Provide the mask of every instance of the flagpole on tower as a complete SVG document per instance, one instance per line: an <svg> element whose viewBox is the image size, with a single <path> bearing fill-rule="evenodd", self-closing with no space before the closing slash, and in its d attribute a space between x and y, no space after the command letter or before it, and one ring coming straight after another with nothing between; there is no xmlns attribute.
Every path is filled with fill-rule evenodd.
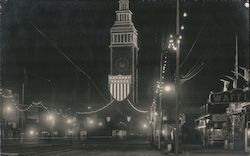
<svg viewBox="0 0 250 156"><path fill-rule="evenodd" d="M238 66L239 68L238 61L238 38L236 33L235 38L235 66L234 64L235 70L235 79L233 88L237 88L238 86L237 87L238 81L238 77L239 73Z"/></svg>

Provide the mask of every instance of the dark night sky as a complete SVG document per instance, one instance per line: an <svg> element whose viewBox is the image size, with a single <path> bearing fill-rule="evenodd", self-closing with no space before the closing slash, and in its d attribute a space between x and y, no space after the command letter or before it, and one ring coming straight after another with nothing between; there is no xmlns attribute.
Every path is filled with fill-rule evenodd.
<svg viewBox="0 0 250 156"><path fill-rule="evenodd" d="M26 92L26 102L30 101L40 99L48 103L50 102L53 88L54 86L54 95L53 102L56 107L64 107L69 106L74 109L85 110L91 101L93 107L98 108L104 105L102 97L98 95L93 86L90 87L88 79L82 74L71 64L33 27L31 23L38 27L46 36L79 66L90 75L103 92L108 99L108 91L107 76L109 73L109 31L115 19L115 12L118 8L118 2L113 0L9 0L4 10L3 19L3 35L4 85L12 89L16 92L20 92L22 83L24 79L23 71L25 67L27 73ZM199 40L181 70L185 74L196 62L200 62L203 57L208 63L202 72L193 79L185 83L182 87L182 96L184 103L194 106L199 106L205 103L210 90L219 91L223 88L219 80L224 74L230 74L234 64L235 40L234 36L236 31L239 35L239 44L240 66L249 66L249 51L248 42L249 12L241 2L194 2L190 0L182 3L181 9L186 11L189 15L185 20L181 19L181 23L185 24L185 30L181 32L183 37L181 51L181 61L185 57L200 30L202 30ZM160 54L162 45L161 41L168 35L175 32L175 5L174 1L160 0L151 1L145 0L131 0L131 10L133 13L133 22L139 33L138 41L139 49L139 76L140 100L139 107L147 107L151 104L153 96L153 82L158 78ZM89 98L89 90L91 90L91 98ZM51 79L51 83L47 81Z"/></svg>

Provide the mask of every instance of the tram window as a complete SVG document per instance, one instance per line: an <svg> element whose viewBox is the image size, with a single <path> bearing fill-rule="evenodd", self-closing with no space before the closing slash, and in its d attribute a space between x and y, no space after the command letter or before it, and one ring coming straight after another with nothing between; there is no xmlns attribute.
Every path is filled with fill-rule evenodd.
<svg viewBox="0 0 250 156"><path fill-rule="evenodd" d="M218 127L218 123L214 123L214 128L217 128Z"/></svg>
<svg viewBox="0 0 250 156"><path fill-rule="evenodd" d="M214 123L214 128L220 129L223 128L223 123L219 122L220 123Z"/></svg>

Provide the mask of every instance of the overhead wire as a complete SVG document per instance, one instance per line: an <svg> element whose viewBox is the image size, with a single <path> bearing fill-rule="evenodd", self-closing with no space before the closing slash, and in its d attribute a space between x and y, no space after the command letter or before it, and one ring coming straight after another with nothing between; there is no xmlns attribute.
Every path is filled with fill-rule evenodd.
<svg viewBox="0 0 250 156"><path fill-rule="evenodd" d="M181 79L183 82L184 80L184 82L189 80L193 78L201 72L205 67L208 63L206 62L207 63L203 62L200 68L198 69L194 72L190 73L190 75Z"/></svg>
<svg viewBox="0 0 250 156"><path fill-rule="evenodd" d="M41 30L36 27L38 26L35 26L31 21L30 23L39 33L41 35L49 42L52 47L53 47L63 56L79 71L87 78L96 89L101 96L107 101L109 100L104 96L104 95L101 90L100 90L96 84L89 75L76 64L63 52L60 48L53 43L51 41L44 33L40 31Z"/></svg>
<svg viewBox="0 0 250 156"><path fill-rule="evenodd" d="M192 75L197 71L203 66L204 62L200 63L199 65L193 66L191 70L186 74L183 76L181 77L183 78L187 78L191 76Z"/></svg>
<svg viewBox="0 0 250 156"><path fill-rule="evenodd" d="M207 52L207 49L203 54L198 60L197 62L196 60L196 64L191 67L191 69L189 69L189 71L184 75L181 77L187 77L193 72L201 67L203 62L206 62L204 61L208 58L206 58L207 54L206 56Z"/></svg>
<svg viewBox="0 0 250 156"><path fill-rule="evenodd" d="M193 49L195 46L200 36L200 35L204 28L204 25L200 30L196 37L196 38L191 47L188 53L185 57L180 65L180 67L182 67L191 53L193 50Z"/></svg>

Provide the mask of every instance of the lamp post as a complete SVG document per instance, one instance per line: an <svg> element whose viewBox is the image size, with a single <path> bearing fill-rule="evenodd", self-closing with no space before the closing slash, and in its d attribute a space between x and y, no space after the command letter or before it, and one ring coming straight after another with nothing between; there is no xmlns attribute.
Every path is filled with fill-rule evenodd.
<svg viewBox="0 0 250 156"><path fill-rule="evenodd" d="M161 136L162 124L162 118L163 114L161 113L163 113L162 106L162 91L160 88L159 97L159 109L160 113L159 111L160 115L159 118L160 128L159 132L158 145L158 149L161 149L161 140L162 134ZM161 77L160 79L162 79ZM162 83L162 80L161 81Z"/></svg>
<svg viewBox="0 0 250 156"><path fill-rule="evenodd" d="M27 85L27 73L25 67L23 71L24 77L24 79L22 83L22 89L21 93L22 95L21 99L22 97L21 105L23 105L24 107L25 103L24 105L25 99L25 85ZM20 137L21 137L20 142L23 143L24 139L23 141L24 137L24 120L25 114L22 110L21 115L21 122Z"/></svg>
<svg viewBox="0 0 250 156"><path fill-rule="evenodd" d="M48 121L50 125L51 123L51 137L53 135L53 131L55 122L55 118L53 114L49 114L47 117L47 121Z"/></svg>
<svg viewBox="0 0 250 156"><path fill-rule="evenodd" d="M159 82L157 84L157 88L159 92L159 109L160 113L159 111L160 115L159 117L160 129L160 133L158 139L158 149L161 149L161 140L162 134L161 136L162 122L162 117L163 115L162 112L163 114L162 110L163 112L162 107L162 95L163 79L163 68L162 70L163 66L162 64L163 60L163 52L161 52L160 57L160 67L159 78Z"/></svg>
<svg viewBox="0 0 250 156"><path fill-rule="evenodd" d="M162 94L165 92L170 92L172 90L172 86L168 84L169 85L165 85L161 80L161 82L157 82L157 91L159 94L159 127L160 125L159 130L159 136L157 142L158 140L158 149L161 149L161 143L162 135L161 131L162 132L163 116L162 100ZM155 114L156 116L158 115L156 114ZM156 111L155 113L157 113Z"/></svg>
<svg viewBox="0 0 250 156"><path fill-rule="evenodd" d="M68 138L70 145L72 143L72 139L73 131L72 127L73 121L71 118L67 118L66 123L67 123L67 127L68 127L66 131L66 132L67 140Z"/></svg>
<svg viewBox="0 0 250 156"><path fill-rule="evenodd" d="M2 50L2 45L3 45L1 41L0 46L0 104L1 102L0 110L1 108L0 117L0 154L2 151L2 147L3 143L2 141L4 138L4 131L3 124L4 126L3 112L3 108L2 101L3 103L2 99L3 101L2 92L3 92L2 85L2 52L1 54ZM8 0L0 0L0 33L1 35L0 36L2 42L2 18L3 8L4 8L7 1Z"/></svg>
<svg viewBox="0 0 250 156"><path fill-rule="evenodd" d="M55 83L52 79L48 79L43 77L39 77L45 80L49 83L50 86L48 87L51 87L50 104L50 107L53 108L54 104L55 90L55 86L56 88Z"/></svg>

